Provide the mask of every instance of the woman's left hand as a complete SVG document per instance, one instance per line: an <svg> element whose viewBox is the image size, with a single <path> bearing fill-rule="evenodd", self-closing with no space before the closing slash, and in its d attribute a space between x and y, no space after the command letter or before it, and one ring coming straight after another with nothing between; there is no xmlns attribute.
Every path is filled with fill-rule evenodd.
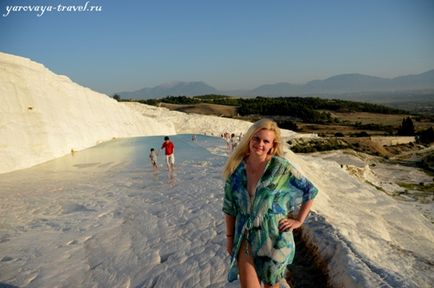
<svg viewBox="0 0 434 288"><path fill-rule="evenodd" d="M291 230L296 229L302 226L303 223L300 221L295 219L289 218L285 218L279 221L279 231L282 232L293 231Z"/></svg>

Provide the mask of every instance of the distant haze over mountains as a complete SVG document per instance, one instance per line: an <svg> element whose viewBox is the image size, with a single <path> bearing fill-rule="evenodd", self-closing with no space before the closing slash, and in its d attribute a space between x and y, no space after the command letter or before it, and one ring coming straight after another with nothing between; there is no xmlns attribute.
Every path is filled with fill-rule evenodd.
<svg viewBox="0 0 434 288"><path fill-rule="evenodd" d="M315 80L302 84L279 83L262 85L254 89L250 90L225 91L219 90L201 81L189 82L173 82L162 84L158 86L150 88L144 88L140 90L131 92L122 92L116 93L124 99L146 99L159 98L169 96L193 96L209 94L218 94L236 96L250 96L248 97L263 96L275 97L282 96L315 96L331 94L335 95L364 92L396 92L434 89L434 69L424 73L413 75L402 76L391 79L383 78L360 74L344 74L333 76L324 80Z"/></svg>
<svg viewBox="0 0 434 288"><path fill-rule="evenodd" d="M215 88L203 82L198 81L192 82L184 82L178 81L174 82L164 83L158 86L151 88L144 88L137 91L129 92L124 92L116 93L123 98L130 99L146 99L159 98L167 96L194 96L208 94L219 94L222 92Z"/></svg>

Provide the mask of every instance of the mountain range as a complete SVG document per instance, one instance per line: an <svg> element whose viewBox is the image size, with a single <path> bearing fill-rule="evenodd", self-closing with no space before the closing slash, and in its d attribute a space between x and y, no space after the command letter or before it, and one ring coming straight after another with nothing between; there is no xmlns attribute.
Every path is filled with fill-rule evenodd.
<svg viewBox="0 0 434 288"><path fill-rule="evenodd" d="M136 91L115 93L124 99L138 99L136 100L159 98L169 96L193 96L211 94L252 97L259 96L271 97L286 96L305 96L336 95L353 93L394 92L425 90L430 90L434 89L434 69L423 73L415 75L402 76L390 79L361 74L342 74L330 77L324 80L316 80L310 81L304 84L294 84L283 82L279 83L262 85L251 90L224 91L213 87L201 81L183 82L182 81L165 83L151 88L144 88Z"/></svg>

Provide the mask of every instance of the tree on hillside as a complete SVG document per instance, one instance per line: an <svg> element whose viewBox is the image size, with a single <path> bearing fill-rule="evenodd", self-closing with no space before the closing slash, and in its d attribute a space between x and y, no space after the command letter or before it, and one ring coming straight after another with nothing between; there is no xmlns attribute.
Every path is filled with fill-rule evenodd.
<svg viewBox="0 0 434 288"><path fill-rule="evenodd" d="M113 99L117 100L118 102L122 99L121 98L118 94L114 94Z"/></svg>
<svg viewBox="0 0 434 288"><path fill-rule="evenodd" d="M398 130L398 135L403 136L414 136L415 134L415 130L413 122L410 117L409 117L402 119L402 123L399 129Z"/></svg>
<svg viewBox="0 0 434 288"><path fill-rule="evenodd" d="M434 131L433 127L431 127L419 133L418 138L419 142L425 144L429 144L434 142Z"/></svg>
<svg viewBox="0 0 434 288"><path fill-rule="evenodd" d="M296 122L289 120L278 120L277 123L280 128L284 129L288 129L294 131L299 131L299 127L297 126Z"/></svg>

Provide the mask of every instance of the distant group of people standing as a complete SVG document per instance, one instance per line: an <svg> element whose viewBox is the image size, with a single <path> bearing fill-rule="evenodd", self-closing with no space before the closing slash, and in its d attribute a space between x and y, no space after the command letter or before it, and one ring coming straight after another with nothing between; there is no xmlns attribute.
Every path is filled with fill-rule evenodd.
<svg viewBox="0 0 434 288"><path fill-rule="evenodd" d="M164 142L162 143L161 148L165 150L165 153L166 163L169 170L173 170L175 163L175 159L174 150L175 146L168 136L164 136ZM153 148L151 148L150 151L149 157L152 165L154 169L158 169L158 152Z"/></svg>
<svg viewBox="0 0 434 288"><path fill-rule="evenodd" d="M234 151L239 142L241 141L242 137L242 133L239 134L239 136L236 136L235 133L230 133L226 132L222 134L221 135L221 136L227 143L228 152L230 153L230 152Z"/></svg>

